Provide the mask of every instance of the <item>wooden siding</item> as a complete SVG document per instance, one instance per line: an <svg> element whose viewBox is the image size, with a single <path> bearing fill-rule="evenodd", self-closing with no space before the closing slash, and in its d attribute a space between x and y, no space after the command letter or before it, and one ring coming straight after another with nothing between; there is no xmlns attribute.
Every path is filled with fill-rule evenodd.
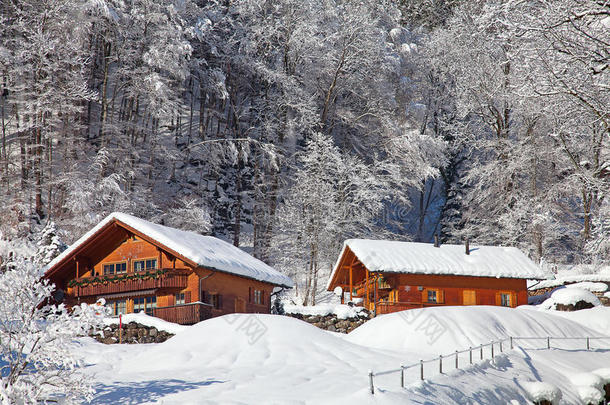
<svg viewBox="0 0 610 405"><path fill-rule="evenodd" d="M134 238L132 233L118 225L104 230L100 235L94 235L92 240L101 241L99 245L88 243L86 249L79 250L77 254L64 264L64 269L50 279L66 293L66 304L75 305L81 302L93 303L99 297L107 296L107 300L125 300L127 313L134 311L134 298L156 296L156 307L153 311L156 316L169 321L186 324L192 324L208 318L237 312L252 313L270 313L271 305L271 295L274 285L228 273L193 266L164 251L152 243L138 237ZM103 282L79 286L71 285L73 281L81 282L104 278L103 269L104 264L126 262L126 272L118 275L143 274L147 271L134 272L133 262L143 259L157 259L157 269L163 269L168 271L154 279L138 280L125 280L114 282ZM217 309L207 304L212 294L220 295L222 305ZM255 289L262 292L263 302L255 305L252 294ZM186 305L176 305L175 296L184 292ZM201 296L201 291L205 292L205 297ZM207 302L201 303L202 298Z"/></svg>
<svg viewBox="0 0 610 405"><path fill-rule="evenodd" d="M523 279L446 275L410 274L387 272L370 272L348 248L339 262L340 267L329 285L329 291L341 285L349 299L362 298L361 304L371 310L376 310L376 314L382 314L416 308L444 305L501 305L501 295L506 294L509 298L511 307L527 304L527 281ZM436 297L436 301L428 301L428 291L432 291L431 297Z"/></svg>

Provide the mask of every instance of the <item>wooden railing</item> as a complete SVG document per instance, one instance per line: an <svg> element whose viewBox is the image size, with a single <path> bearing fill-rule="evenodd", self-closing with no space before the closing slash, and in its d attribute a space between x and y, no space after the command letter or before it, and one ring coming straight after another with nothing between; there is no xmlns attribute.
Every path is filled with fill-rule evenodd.
<svg viewBox="0 0 610 405"><path fill-rule="evenodd" d="M182 289L187 287L188 270L184 269L167 269L165 273L152 278L140 279L132 279L116 281L110 281L118 275L106 276L100 276L75 279L76 283L87 283L97 279L102 281L80 286L77 284L74 288L75 297L79 297L126 292L151 289L160 288L173 288ZM146 271L139 273L135 273L145 275ZM129 276L134 273L124 273Z"/></svg>
<svg viewBox="0 0 610 405"><path fill-rule="evenodd" d="M376 307L377 315L391 313L410 309L444 305L443 303L421 302L397 302L383 301L379 301Z"/></svg>
<svg viewBox="0 0 610 405"><path fill-rule="evenodd" d="M153 309L153 316L166 320L166 321L185 325L191 325L204 320L208 319L212 317L212 305L199 302L156 308Z"/></svg>

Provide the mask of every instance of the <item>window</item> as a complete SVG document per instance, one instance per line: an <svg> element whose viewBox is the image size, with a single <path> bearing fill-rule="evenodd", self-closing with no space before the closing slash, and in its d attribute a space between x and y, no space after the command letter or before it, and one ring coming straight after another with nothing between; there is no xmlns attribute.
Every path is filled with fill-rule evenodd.
<svg viewBox="0 0 610 405"><path fill-rule="evenodd" d="M145 311L145 299L144 297L140 297L138 298L134 298L134 312L137 313Z"/></svg>
<svg viewBox="0 0 610 405"><path fill-rule="evenodd" d="M127 306L126 305L126 300L118 300L114 301L108 301L107 306L111 308L112 315L118 316L120 314L125 314Z"/></svg>
<svg viewBox="0 0 610 405"><path fill-rule="evenodd" d="M176 305L185 304L185 293L177 293L175 296L175 303Z"/></svg>
<svg viewBox="0 0 610 405"><path fill-rule="evenodd" d="M103 267L103 274L106 275L111 275L116 274L125 273L127 269L127 265L125 261L120 263L108 264L104 264Z"/></svg>
<svg viewBox="0 0 610 405"><path fill-rule="evenodd" d="M257 304L259 305L264 304L264 291L262 290L257 290L253 288L249 288L249 302L252 303Z"/></svg>
<svg viewBox="0 0 610 405"><path fill-rule="evenodd" d="M211 294L210 297L211 297L211 301L210 304L212 304L213 308L216 309L222 309L222 296L219 294Z"/></svg>
<svg viewBox="0 0 610 405"><path fill-rule="evenodd" d="M135 272L149 270L157 269L157 259L148 259L144 260L137 260L133 262L133 268Z"/></svg>
<svg viewBox="0 0 610 405"><path fill-rule="evenodd" d="M156 298L156 296L152 296L150 297L146 297L146 304L145 313L148 315L153 316L153 309L157 307Z"/></svg>
<svg viewBox="0 0 610 405"><path fill-rule="evenodd" d="M422 297L422 302L426 303L440 304L444 303L444 294L443 290L439 289L437 289L423 288Z"/></svg>
<svg viewBox="0 0 610 405"><path fill-rule="evenodd" d="M495 305L509 307L515 307L517 304L517 296L515 292L511 291L498 291L495 295Z"/></svg>
<svg viewBox="0 0 610 405"><path fill-rule="evenodd" d="M134 301L134 313L144 312L148 315L153 316L153 311L157 306L156 300L156 296L150 296L146 297L142 297L134 298L133 303Z"/></svg>

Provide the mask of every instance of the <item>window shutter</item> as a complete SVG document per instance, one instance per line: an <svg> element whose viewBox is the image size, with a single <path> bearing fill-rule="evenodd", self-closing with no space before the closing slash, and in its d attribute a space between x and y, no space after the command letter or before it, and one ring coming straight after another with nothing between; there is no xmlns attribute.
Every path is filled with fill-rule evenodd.
<svg viewBox="0 0 610 405"><path fill-rule="evenodd" d="M251 303L252 303L252 289L253 291L252 287L249 287L248 302Z"/></svg>
<svg viewBox="0 0 610 405"><path fill-rule="evenodd" d="M185 294L185 303L190 303L191 301L191 291L186 291Z"/></svg>
<svg viewBox="0 0 610 405"><path fill-rule="evenodd" d="M202 289L201 292L201 302L203 303L207 303L207 299L205 290Z"/></svg>
<svg viewBox="0 0 610 405"><path fill-rule="evenodd" d="M421 300L423 302L427 302L428 298L428 289L425 289L425 287L422 291Z"/></svg>
<svg viewBox="0 0 610 405"><path fill-rule="evenodd" d="M510 300L511 307L516 307L517 305L517 294L515 293L511 293L510 298L511 302Z"/></svg>
<svg viewBox="0 0 610 405"><path fill-rule="evenodd" d="M168 300L169 306L175 305L175 295L171 295Z"/></svg>
<svg viewBox="0 0 610 405"><path fill-rule="evenodd" d="M442 290L437 290L437 303L444 303L444 291Z"/></svg>
<svg viewBox="0 0 610 405"><path fill-rule="evenodd" d="M218 294L218 309L222 309L223 308L222 295Z"/></svg>
<svg viewBox="0 0 610 405"><path fill-rule="evenodd" d="M495 297L495 305L500 306L501 306L501 294L500 292L496 292Z"/></svg>

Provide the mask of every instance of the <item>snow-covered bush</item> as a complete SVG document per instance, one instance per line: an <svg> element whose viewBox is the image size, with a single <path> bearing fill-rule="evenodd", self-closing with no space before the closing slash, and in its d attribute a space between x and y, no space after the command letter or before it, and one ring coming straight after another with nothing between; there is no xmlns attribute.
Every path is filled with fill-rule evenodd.
<svg viewBox="0 0 610 405"><path fill-rule="evenodd" d="M562 397L560 389L553 385L548 383L535 381L536 382L523 382L522 385L526 391L529 397L529 399L536 403L540 402L545 400L550 402L552 405L558 404Z"/></svg>
<svg viewBox="0 0 610 405"><path fill-rule="evenodd" d="M570 382L575 385L578 394L583 404L600 404L604 399L604 393L603 391L605 383L604 379L601 375L604 371L603 369L599 369L600 373L587 373L589 372L573 374L569 378Z"/></svg>
<svg viewBox="0 0 610 405"><path fill-rule="evenodd" d="M576 307L578 303L584 302L591 305L587 307L602 305L598 298L591 292L583 289L575 288L557 288L551 295L551 296L540 305L540 309L557 309L557 305L566 306L572 306Z"/></svg>
<svg viewBox="0 0 610 405"><path fill-rule="evenodd" d="M105 312L103 305L82 305L70 311L63 305L49 305L48 301L54 288L47 280L40 280L41 272L32 263L21 260L16 268L0 274L0 401L1 405L16 404L35 404L51 402L60 402L65 404L78 403L91 397L92 392L89 380L79 372L80 361L74 354L74 339L79 336L87 335L90 330L101 326Z"/></svg>

